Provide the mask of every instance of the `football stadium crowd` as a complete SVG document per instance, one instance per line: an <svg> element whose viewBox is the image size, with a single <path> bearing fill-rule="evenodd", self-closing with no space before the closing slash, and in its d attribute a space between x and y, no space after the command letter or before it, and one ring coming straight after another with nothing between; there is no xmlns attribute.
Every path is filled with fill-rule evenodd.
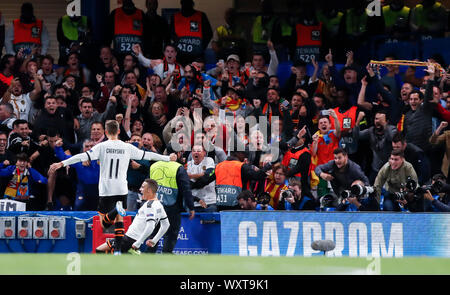
<svg viewBox="0 0 450 295"><path fill-rule="evenodd" d="M436 51L427 56L423 52L423 43L446 39L448 28L448 12L442 3L432 0L417 1L416 5L409 7L401 0L384 1L379 15L372 15L366 7L373 1L347 1L346 7L339 1L288 1L289 13L275 14L271 1L263 0L250 28L239 25L239 13L232 7L225 12L223 25L212 29L207 15L195 6L193 0L181 0L181 9L168 20L157 14L158 0L146 0L147 11L138 10L132 0L122 0L123 4L109 15L102 42L93 41L91 20L85 16L62 16L57 31L59 57L49 55L49 36L45 20L37 19L30 3L23 3L20 16L10 24L5 24L0 14L0 50L4 50L0 63L0 188L2 197L27 203L27 210L97 210L98 200L99 162L95 161L82 162L56 171L49 171L49 166L85 151L106 140L105 121L114 119L120 123L120 139L144 150L164 155L175 153L191 184L182 188L192 192L196 212L215 212L227 209L260 210L385 211L435 212L448 211L450 136L450 74L447 70L445 46L435 46ZM139 189L155 163L143 159L129 162L127 211L137 211L140 203ZM178 185L162 178L154 179L175 190ZM427 63L414 64L413 60Z"/></svg>

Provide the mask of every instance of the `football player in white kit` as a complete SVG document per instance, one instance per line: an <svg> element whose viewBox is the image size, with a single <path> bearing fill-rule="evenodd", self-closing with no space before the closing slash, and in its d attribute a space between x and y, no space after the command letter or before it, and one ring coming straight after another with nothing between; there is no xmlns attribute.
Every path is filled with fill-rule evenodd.
<svg viewBox="0 0 450 295"><path fill-rule="evenodd" d="M128 191L127 180L127 172L130 160L169 161L176 161L176 155L165 156L150 152L141 150L130 144L122 141L118 138L120 132L119 123L114 120L110 120L105 123L105 132L108 140L96 145L90 150L86 152L78 154L66 160L51 165L49 171L55 172L59 168L80 162L98 160L100 167L99 190L99 198L98 211L100 215L102 227L106 228L114 224L115 232L115 242L114 255L120 255L121 243L124 236L124 231L123 218L126 214L126 208Z"/></svg>
<svg viewBox="0 0 450 295"><path fill-rule="evenodd" d="M142 198L145 202L138 211L132 223L128 229L121 244L121 252L128 252L139 255L140 253L139 249L142 244L153 232L159 223L160 225L159 229L152 239L147 240L147 245L152 247L156 245L160 239L166 232L170 225L165 211L163 206L156 196L158 185L156 181L148 178L143 183L140 189L142 194ZM108 240L108 241L96 248L97 253L109 252L110 250L115 248L116 239Z"/></svg>

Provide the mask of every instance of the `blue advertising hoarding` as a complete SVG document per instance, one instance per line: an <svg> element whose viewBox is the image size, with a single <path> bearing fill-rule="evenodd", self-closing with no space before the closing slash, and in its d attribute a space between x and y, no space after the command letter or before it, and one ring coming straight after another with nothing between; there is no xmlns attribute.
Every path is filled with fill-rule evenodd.
<svg viewBox="0 0 450 295"><path fill-rule="evenodd" d="M48 238L37 240L33 238L25 239L21 239L18 233L15 234L15 238L11 239L0 238L0 253L67 253L72 252L91 253L93 240L92 233L92 218L99 213L92 211L14 211L10 212L2 211L0 214L0 228L2 228L1 223L1 218L6 217L13 217L18 218L19 216L38 217L65 217L65 238L56 240ZM173 254L188 255L219 254L221 249L220 244L220 215L217 213L198 213L193 220L189 220L188 214L182 212L181 217L181 225L176 246ZM85 239L76 239L75 224L76 220L83 220L86 224L86 235ZM128 215L134 216L135 212L128 212ZM163 242L162 238L159 248Z"/></svg>
<svg viewBox="0 0 450 295"><path fill-rule="evenodd" d="M435 213L401 213L326 212L322 213L315 212L239 211L221 211L221 218L222 255L259 256L314 256L323 254L311 248L311 243L316 240L334 240L336 245L335 250L327 252L327 256L376 257L431 256L440 257L450 257L450 215Z"/></svg>

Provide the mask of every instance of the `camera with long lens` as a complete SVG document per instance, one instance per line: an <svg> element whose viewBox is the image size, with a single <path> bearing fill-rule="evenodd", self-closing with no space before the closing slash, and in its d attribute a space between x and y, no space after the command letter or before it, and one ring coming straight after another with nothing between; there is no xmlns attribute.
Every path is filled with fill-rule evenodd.
<svg viewBox="0 0 450 295"><path fill-rule="evenodd" d="M346 199L352 196L358 198L358 200L359 200L367 198L370 194L374 192L374 188L370 186L363 186L358 184L354 184L356 185L351 186L350 190L346 190L342 191L340 195L342 199Z"/></svg>
<svg viewBox="0 0 450 295"><path fill-rule="evenodd" d="M289 189L285 190L282 190L280 194L282 199L289 199L294 198L295 193L294 192L293 190Z"/></svg>
<svg viewBox="0 0 450 295"><path fill-rule="evenodd" d="M406 200L406 196L411 193L413 193L415 196L416 192L417 182L409 176L408 175L406 182L401 184L401 190L400 192L396 192L391 194L397 201L400 200Z"/></svg>
<svg viewBox="0 0 450 295"><path fill-rule="evenodd" d="M264 209L269 205L271 197L270 197L269 193L265 192L264 192L260 194L259 194L257 198L257 203L261 205Z"/></svg>
<svg viewBox="0 0 450 295"><path fill-rule="evenodd" d="M374 192L374 188L370 186L364 186L357 184L353 185L350 190L351 194L351 195L355 196L359 199L363 199L367 198L370 194Z"/></svg>
<svg viewBox="0 0 450 295"><path fill-rule="evenodd" d="M408 194L409 193L413 193L413 198L417 200L418 200L422 199L424 194L428 191L433 195L440 193L444 185L444 183L440 180L436 180L433 184L429 185L425 185L420 187L417 187L417 182L413 179L410 177L408 177L406 183L402 185L402 190L401 192L397 192L392 194L397 200L405 200L405 198Z"/></svg>
<svg viewBox="0 0 450 295"><path fill-rule="evenodd" d="M440 193L441 192L444 185L444 183L440 180L436 180L435 182L430 185L425 185L421 187L418 187L415 191L415 196L418 198L422 197L427 191L431 191L429 192L433 195L436 195Z"/></svg>
<svg viewBox="0 0 450 295"><path fill-rule="evenodd" d="M350 190L346 190L342 191L340 195L342 199L346 199L350 197L352 196L350 195L352 195Z"/></svg>
<svg viewBox="0 0 450 295"><path fill-rule="evenodd" d="M320 208L322 209L327 208L331 208L336 207L336 201L337 197L335 195L331 194L327 194L320 198Z"/></svg>

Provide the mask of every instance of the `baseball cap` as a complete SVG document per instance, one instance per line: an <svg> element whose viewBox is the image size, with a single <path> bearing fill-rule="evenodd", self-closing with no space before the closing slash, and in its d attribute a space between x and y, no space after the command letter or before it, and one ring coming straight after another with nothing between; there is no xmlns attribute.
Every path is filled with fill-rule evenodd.
<svg viewBox="0 0 450 295"><path fill-rule="evenodd" d="M240 62L240 60L239 56L235 54L232 54L227 57L227 62L231 59L236 60L234 61Z"/></svg>

